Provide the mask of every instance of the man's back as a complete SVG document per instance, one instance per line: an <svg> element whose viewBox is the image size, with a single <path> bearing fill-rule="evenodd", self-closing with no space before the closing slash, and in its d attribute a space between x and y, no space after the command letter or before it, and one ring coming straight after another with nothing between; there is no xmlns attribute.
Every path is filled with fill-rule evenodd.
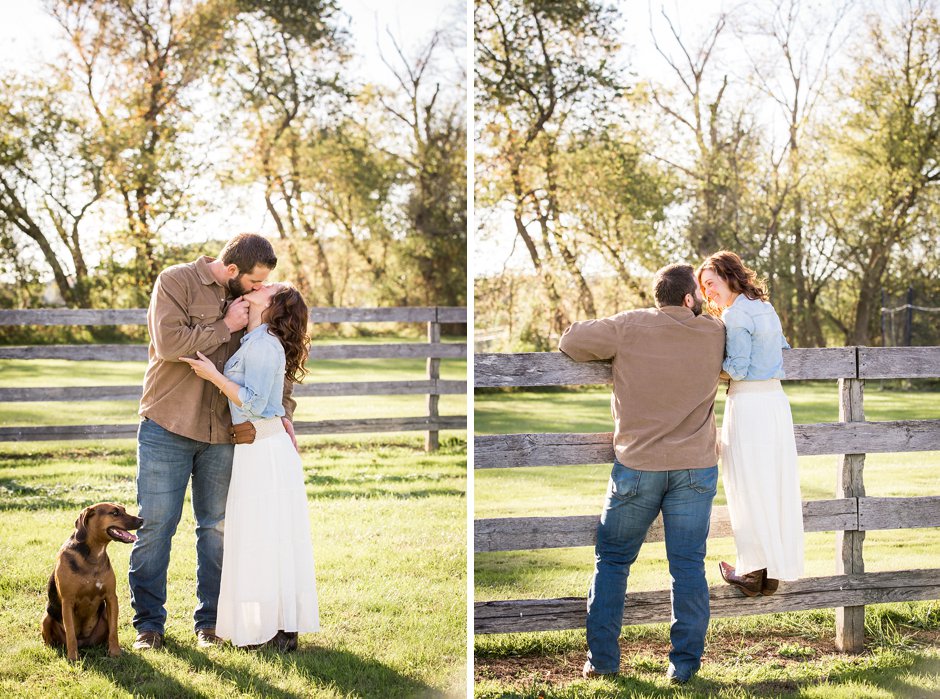
<svg viewBox="0 0 940 699"><path fill-rule="evenodd" d="M725 336L722 323L709 315L696 315L687 307L665 306L660 308L624 312L608 318L574 323L561 338L559 349L576 361L612 359L613 387L611 406L614 423L614 446L617 460L633 469L655 471L711 467L718 461L714 404L724 352Z"/></svg>

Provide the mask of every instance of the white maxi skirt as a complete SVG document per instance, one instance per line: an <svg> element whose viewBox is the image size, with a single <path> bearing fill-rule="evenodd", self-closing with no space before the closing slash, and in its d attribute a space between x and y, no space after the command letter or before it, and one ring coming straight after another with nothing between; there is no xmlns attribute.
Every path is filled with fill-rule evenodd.
<svg viewBox="0 0 940 699"><path fill-rule="evenodd" d="M737 552L735 572L739 575L767 568L767 578L794 580L803 577L804 539L797 456L790 405L778 379L762 381L731 381L727 397L721 439L722 476Z"/></svg>
<svg viewBox="0 0 940 699"><path fill-rule="evenodd" d="M227 498L222 569L216 628L216 634L238 646L261 644L271 639L279 630L302 633L320 631L310 524L301 460L279 418L255 422L258 431L254 443L235 445L232 475Z"/></svg>

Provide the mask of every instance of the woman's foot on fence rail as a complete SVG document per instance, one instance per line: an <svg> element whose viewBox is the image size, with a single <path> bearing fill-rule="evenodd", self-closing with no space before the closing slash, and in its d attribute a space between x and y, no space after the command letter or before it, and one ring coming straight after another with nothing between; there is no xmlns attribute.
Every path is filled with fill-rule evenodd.
<svg viewBox="0 0 940 699"><path fill-rule="evenodd" d="M755 571L742 575L737 575L733 567L725 562L720 562L719 566L722 577L727 583L738 588L748 597L752 597L762 593L764 582L766 575L766 569Z"/></svg>

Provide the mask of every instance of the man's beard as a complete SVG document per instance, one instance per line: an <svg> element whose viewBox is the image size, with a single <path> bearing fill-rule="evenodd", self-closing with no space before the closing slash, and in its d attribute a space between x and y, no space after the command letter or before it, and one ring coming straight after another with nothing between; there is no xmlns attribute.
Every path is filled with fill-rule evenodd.
<svg viewBox="0 0 940 699"><path fill-rule="evenodd" d="M230 295L234 298L238 298L246 293L241 284L240 281L242 275L240 274L232 279L228 280L227 287Z"/></svg>
<svg viewBox="0 0 940 699"><path fill-rule="evenodd" d="M691 309L694 315L695 316L699 316L702 312L704 301L697 298L693 297L694 301L694 305Z"/></svg>

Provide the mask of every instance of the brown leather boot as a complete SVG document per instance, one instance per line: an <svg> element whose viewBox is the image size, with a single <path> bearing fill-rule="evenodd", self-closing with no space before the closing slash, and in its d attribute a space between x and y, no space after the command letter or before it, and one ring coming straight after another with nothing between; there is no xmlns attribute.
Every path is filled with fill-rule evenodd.
<svg viewBox="0 0 940 699"><path fill-rule="evenodd" d="M779 580L771 578L765 576L762 587L761 591L764 596L770 596L774 594L777 590L779 585Z"/></svg>
<svg viewBox="0 0 940 699"><path fill-rule="evenodd" d="M741 590L746 596L751 597L755 596L761 593L766 572L766 568L743 575L737 575L734 568L725 562L720 562L719 566L722 577L725 581Z"/></svg>

